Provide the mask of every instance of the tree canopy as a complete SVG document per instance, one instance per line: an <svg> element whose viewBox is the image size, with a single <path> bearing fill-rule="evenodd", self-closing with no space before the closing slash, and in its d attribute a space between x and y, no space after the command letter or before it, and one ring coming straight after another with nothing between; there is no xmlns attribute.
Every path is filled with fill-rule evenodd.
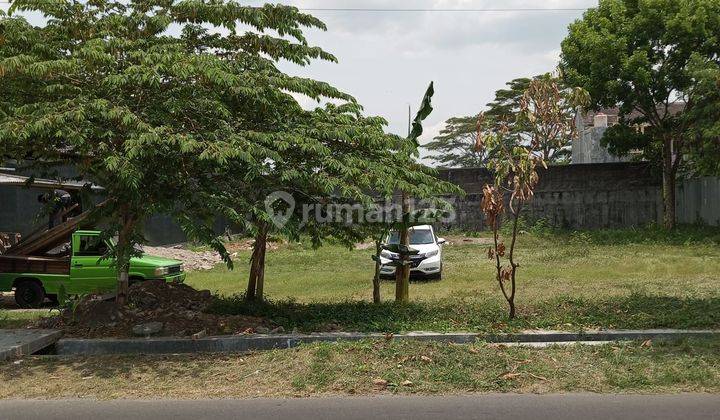
<svg viewBox="0 0 720 420"><path fill-rule="evenodd" d="M478 127L478 115L473 116L455 117L448 119L445 126L434 140L424 147L432 153L431 158L441 167L484 167L502 151L498 148L477 148L475 142L478 129L485 131L507 132L509 136L519 136L527 147L535 136L533 132L539 125L532 125L524 120L515 118L521 111L523 97L533 80L544 78L554 82L558 90L559 100L553 103L557 106L554 117L572 118L575 111L572 105L577 91L567 88L559 78L550 74L544 74L529 78L519 78L509 81L506 88L495 91L495 99L486 105L482 119L483 127ZM537 152L542 154L545 161L551 163L568 162L570 157L572 132L556 132L543 135L544 144L538 145ZM516 139L506 138L505 144L515 144Z"/></svg>
<svg viewBox="0 0 720 420"><path fill-rule="evenodd" d="M102 211L109 223L104 233L119 236L118 245L113 251L118 265L120 301L128 284L128 266L136 243L142 242L142 225L149 215L160 213L173 214L190 237L210 243L230 262L229 257L209 226L219 214L267 235L272 210L263 202L272 191L283 190L295 195L299 203L326 202L331 199L369 204L372 190L384 194L388 188L412 188L415 192L432 191L439 182L431 170L417 166L407 150L407 140L384 133L385 120L364 116L355 99L323 82L284 74L276 65L283 60L306 66L316 59L336 62L335 56L308 44L302 33L306 28L327 29L321 21L288 5L251 6L224 0L138 0L134 1L16 0L11 7L11 14L0 16L0 152L3 158L22 160L34 168L70 164L80 176L105 187L109 201ZM349 240L354 231L329 225L301 224L297 220L282 229L287 234L309 233L316 243L323 237L334 233ZM295 93L318 100L333 99L341 104L305 111L293 97ZM38 12L46 17L46 24L36 27L15 12Z"/></svg>
<svg viewBox="0 0 720 420"><path fill-rule="evenodd" d="M622 154L639 149L642 157L662 168L666 226L674 227L674 195L676 174L683 162L701 161L697 150L717 151L718 136L711 121L717 114L717 96L712 86L717 80L717 71L720 54L720 3L714 0L601 0L598 8L588 10L581 19L570 25L569 35L562 43L561 67L567 83L585 88L590 94L593 108L619 107L620 124L608 130L605 142L615 154ZM712 169L706 164L700 168Z"/></svg>

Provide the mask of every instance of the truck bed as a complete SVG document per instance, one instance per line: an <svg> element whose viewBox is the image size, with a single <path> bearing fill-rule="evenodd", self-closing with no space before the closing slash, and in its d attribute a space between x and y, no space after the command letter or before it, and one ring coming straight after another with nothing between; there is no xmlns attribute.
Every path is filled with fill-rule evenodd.
<svg viewBox="0 0 720 420"><path fill-rule="evenodd" d="M0 255L0 273L26 273L49 274L54 274L69 275L70 271L70 257L50 257L28 256L6 255Z"/></svg>

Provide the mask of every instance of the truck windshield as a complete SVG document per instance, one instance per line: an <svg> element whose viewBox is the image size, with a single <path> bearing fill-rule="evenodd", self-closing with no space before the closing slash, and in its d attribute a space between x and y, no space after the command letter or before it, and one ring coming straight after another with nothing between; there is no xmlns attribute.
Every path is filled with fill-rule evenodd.
<svg viewBox="0 0 720 420"><path fill-rule="evenodd" d="M431 244L435 243L434 237L431 230L427 229L419 229L417 230L410 230L410 245L416 245ZM400 232L396 231L391 232L389 237L388 244L399 244L399 233Z"/></svg>

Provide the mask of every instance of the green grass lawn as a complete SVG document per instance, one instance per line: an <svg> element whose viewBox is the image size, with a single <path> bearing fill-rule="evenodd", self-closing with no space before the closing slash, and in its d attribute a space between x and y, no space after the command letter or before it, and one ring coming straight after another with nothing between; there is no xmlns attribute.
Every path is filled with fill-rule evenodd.
<svg viewBox="0 0 720 420"><path fill-rule="evenodd" d="M590 346L576 345L545 348L509 347L484 344L456 345L442 343L376 340L351 343L319 343L291 349L240 355L185 355L64 358L36 356L28 357L18 364L0 364L0 398L189 398L299 397L305 396L389 394L435 394L481 392L640 392L645 393L720 392L720 343L716 340L639 343L635 342Z"/></svg>
<svg viewBox="0 0 720 420"><path fill-rule="evenodd" d="M52 315L57 315L58 312L51 313L49 309L37 310L20 310L14 309L10 310L0 309L0 329L4 329L23 328L29 323L44 317L48 317Z"/></svg>
<svg viewBox="0 0 720 420"><path fill-rule="evenodd" d="M382 292L385 305L370 305L373 265L369 250L349 250L332 244L315 250L301 244L289 244L269 252L267 258L265 291L271 302L263 305L245 305L238 296L244 289L248 272L249 252L239 254L234 272L220 266L211 271L190 273L187 282L198 289L209 289L225 297L217 311L268 316L287 328L401 331L420 329L453 330L483 330L523 328L639 328L662 327L693 328L720 328L720 233L716 228L687 228L668 235L655 229L574 233L527 232L519 238L519 320L506 323L505 305L494 278L493 266L486 258L486 244L465 244L458 239L445 247L444 280L435 282L413 282L410 289L411 303L407 305L393 305L394 282L384 282Z"/></svg>

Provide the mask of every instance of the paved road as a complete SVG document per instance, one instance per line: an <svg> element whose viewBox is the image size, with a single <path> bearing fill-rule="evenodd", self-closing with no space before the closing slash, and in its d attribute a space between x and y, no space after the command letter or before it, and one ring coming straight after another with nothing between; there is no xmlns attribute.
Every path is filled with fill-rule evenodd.
<svg viewBox="0 0 720 420"><path fill-rule="evenodd" d="M340 418L344 420L411 419L481 419L504 418L521 420L554 419L632 419L653 420L676 419L720 419L720 395L704 395L692 394L660 396L605 395L583 394L559 395L503 395L435 397L394 397L299 399L218 400L188 401L159 400L155 401L107 401L103 402L82 400L72 401L0 401L0 418L5 419L131 419L135 420L194 419L269 419L316 420Z"/></svg>

